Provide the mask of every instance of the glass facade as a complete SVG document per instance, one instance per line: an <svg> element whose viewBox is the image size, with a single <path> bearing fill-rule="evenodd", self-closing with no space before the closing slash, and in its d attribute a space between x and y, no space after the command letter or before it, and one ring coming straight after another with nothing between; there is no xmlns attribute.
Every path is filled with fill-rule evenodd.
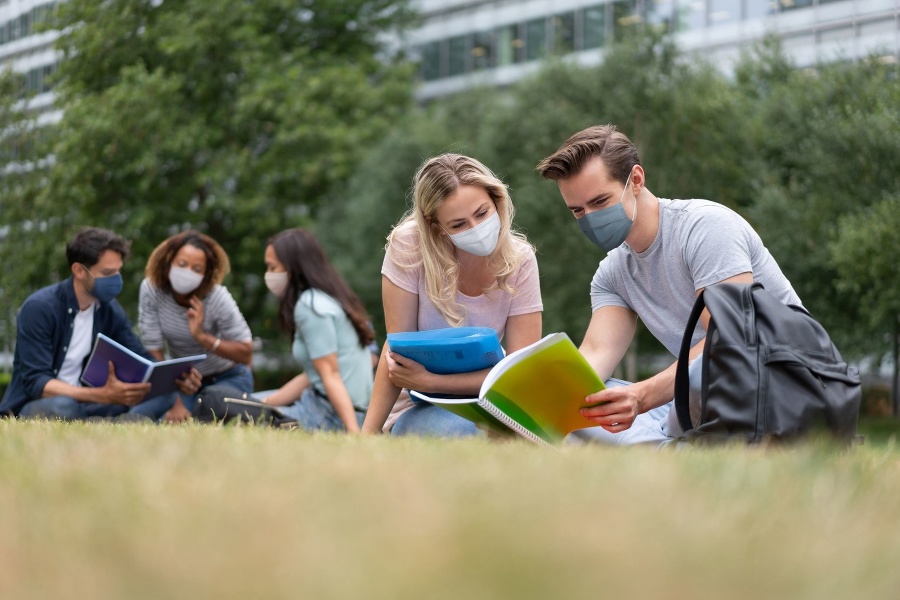
<svg viewBox="0 0 900 600"><path fill-rule="evenodd" d="M52 15L52 11L58 2L49 2L34 7L29 11L21 14L14 18L5 22L0 22L0 45L13 42L19 39L38 33L35 26L48 20Z"/></svg>
<svg viewBox="0 0 900 600"><path fill-rule="evenodd" d="M525 59L529 61L544 58L547 53L547 22L545 18L541 18L525 22Z"/></svg>
<svg viewBox="0 0 900 600"><path fill-rule="evenodd" d="M599 48L603 46L605 42L606 12L606 5L584 8L581 13L581 20L582 38L581 49L585 50Z"/></svg>
<svg viewBox="0 0 900 600"><path fill-rule="evenodd" d="M575 52L602 48L612 40L621 40L642 25L654 26L665 32L675 33L700 30L739 22L744 19L758 19L766 16L843 0L613 0L538 18L500 25L491 29L429 42L419 47L421 61L420 76L426 81L462 75L466 73L543 59L549 55L565 55ZM20 19L15 19L15 27L25 26Z"/></svg>

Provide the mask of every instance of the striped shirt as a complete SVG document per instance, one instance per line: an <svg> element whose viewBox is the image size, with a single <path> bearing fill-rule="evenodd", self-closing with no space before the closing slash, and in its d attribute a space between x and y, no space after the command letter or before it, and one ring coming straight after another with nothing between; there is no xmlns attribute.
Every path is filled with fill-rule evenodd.
<svg viewBox="0 0 900 600"><path fill-rule="evenodd" d="M159 289L145 278L140 289L138 324L143 344L147 350L167 350L169 355L174 358L204 353L208 354L208 358L195 366L203 376L221 373L235 366L235 362L211 352L194 339L190 332L187 317L187 309L177 303L172 295ZM223 340L242 341L251 341L252 337L250 329L232 296L224 286L216 284L203 301L204 313L203 330L210 334Z"/></svg>

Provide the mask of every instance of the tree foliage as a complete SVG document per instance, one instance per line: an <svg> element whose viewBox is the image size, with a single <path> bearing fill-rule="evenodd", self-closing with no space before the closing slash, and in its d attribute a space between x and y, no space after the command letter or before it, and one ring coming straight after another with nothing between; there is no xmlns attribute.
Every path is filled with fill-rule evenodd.
<svg viewBox="0 0 900 600"><path fill-rule="evenodd" d="M615 123L638 144L650 189L661 198L709 198L736 209L752 223L812 313L823 322L846 355L889 353L896 281L887 273L900 245L891 220L900 186L900 76L897 66L875 60L847 61L798 70L771 38L746 55L729 76L682 52L668 39L648 30L606 48L602 65L586 67L558 58L548 60L536 74L508 88L478 88L419 107L412 104L410 66L381 45L382 33L409 22L407 5L401 0L262 0L256 3L134 0L74 0L63 5L59 97L66 116L48 139L56 165L10 194L13 179L3 183L4 223L25 257L12 294L22 298L61 263L61 241L76 225L93 224L116 228L136 242L125 302L133 301L143 262L152 247L175 230L197 226L221 240L233 259L238 299L257 332L264 320L259 273L264 239L279 229L300 224L313 226L335 262L362 298L383 334L379 273L386 233L408 209L412 175L425 158L444 151L464 152L484 162L509 184L519 227L537 247L545 309L544 331L565 331L579 341L589 320L589 281L603 254L580 234L553 184L540 179L534 166L572 133L592 124ZM660 348L643 333L637 346L641 351ZM42 227L39 237L25 228Z"/></svg>
<svg viewBox="0 0 900 600"><path fill-rule="evenodd" d="M192 0L115 0L99 3L89 0L74 0L60 5L58 47L63 53L56 92L65 116L53 132L50 151L55 158L43 195L54 207L42 214L60 220L63 235L45 240L40 249L45 254L80 225L108 226L133 241L133 257L127 266L123 305L133 308L146 257L159 242L178 230L194 227L214 236L230 254L234 274L230 282L255 332L263 330L264 289L260 284L264 240L283 228L311 223L331 187L348 177L367 147L379 139L411 103L412 67L400 54L391 54L386 44L387 35L405 26L412 17L405 0L278 0L203 2Z"/></svg>

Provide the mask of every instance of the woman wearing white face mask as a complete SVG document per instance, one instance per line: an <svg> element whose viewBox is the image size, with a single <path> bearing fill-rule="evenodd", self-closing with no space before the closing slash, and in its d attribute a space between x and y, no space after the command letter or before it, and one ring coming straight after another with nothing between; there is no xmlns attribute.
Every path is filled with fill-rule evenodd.
<svg viewBox="0 0 900 600"><path fill-rule="evenodd" d="M294 419L302 429L358 432L364 418L372 388L372 360L368 345L375 339L369 318L360 300L330 263L319 243L310 232L298 228L281 232L269 239L265 252L265 282L270 291L280 299L279 320L282 330L293 337L292 352L305 371L277 390L259 393L246 398L271 406L280 406L279 414ZM241 406L241 413L253 420L263 412Z"/></svg>
<svg viewBox="0 0 900 600"><path fill-rule="evenodd" d="M203 378L201 388L214 384L226 385L242 392L252 392L253 378L249 367L252 357L252 336L248 325L230 293L221 283L231 269L227 255L217 242L204 234L191 230L174 235L158 246L149 257L140 291L139 325L144 346L158 359L163 359L166 349L171 358L206 353L207 358L196 366ZM156 414L147 415L171 422L183 421L190 416L196 397L174 394L146 402Z"/></svg>
<svg viewBox="0 0 900 600"><path fill-rule="evenodd" d="M497 331L508 353L538 341L541 337L542 307L535 251L522 234L512 230L513 208L506 185L479 161L459 154L443 154L425 162L414 177L413 208L389 234L382 270L382 294L387 332L417 331L462 326L490 327ZM391 354L385 346L376 374L375 385L363 431L370 434L389 430L396 435L414 434L451 437L477 434L473 423L427 403L412 404L407 392L408 388L426 392L477 395L487 371L447 375L433 374L414 361Z"/></svg>

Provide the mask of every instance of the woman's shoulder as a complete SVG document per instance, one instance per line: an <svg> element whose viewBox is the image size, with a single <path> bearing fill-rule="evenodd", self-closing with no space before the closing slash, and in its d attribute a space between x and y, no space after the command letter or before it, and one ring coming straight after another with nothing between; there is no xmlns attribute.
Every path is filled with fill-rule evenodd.
<svg viewBox="0 0 900 600"><path fill-rule="evenodd" d="M535 250L533 245L524 237L513 236L511 239L512 245L516 252L527 259L529 258L533 259L535 256Z"/></svg>
<svg viewBox="0 0 900 600"><path fill-rule="evenodd" d="M309 288L300 293L294 312L303 312L307 310L311 310L319 314L336 314L343 313L343 309L338 301L330 295L323 291L316 288Z"/></svg>
<svg viewBox="0 0 900 600"><path fill-rule="evenodd" d="M412 219L408 219L397 225L388 237L386 252L386 263L390 262L402 268L412 268L418 265L421 260L420 240L421 236L417 223Z"/></svg>
<svg viewBox="0 0 900 600"><path fill-rule="evenodd" d="M157 301L170 296L148 278L144 278L141 283L139 293L142 298L156 300Z"/></svg>

